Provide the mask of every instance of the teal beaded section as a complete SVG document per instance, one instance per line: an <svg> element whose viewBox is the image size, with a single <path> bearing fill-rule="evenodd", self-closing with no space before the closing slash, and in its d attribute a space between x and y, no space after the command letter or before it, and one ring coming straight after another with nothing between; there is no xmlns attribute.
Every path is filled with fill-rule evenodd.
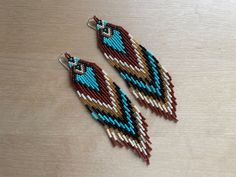
<svg viewBox="0 0 236 177"><path fill-rule="evenodd" d="M115 50L117 50L117 51L125 54L126 53L123 41L122 40L121 33L119 31L115 30L113 30L113 34L112 37L108 38L107 37L103 37L103 43L109 46Z"/></svg>
<svg viewBox="0 0 236 177"><path fill-rule="evenodd" d="M157 63L153 57L152 53L150 51L146 50L146 52L148 55L148 60L149 58L148 62L150 63L152 71L153 71L154 81L155 85L157 88L157 92L160 97L162 95L160 91L160 81L159 72L157 67Z"/></svg>
<svg viewBox="0 0 236 177"><path fill-rule="evenodd" d="M142 80L138 80L133 77L134 76L128 75L128 74L124 72L120 72L120 75L126 80L134 85L135 85L139 88L141 88L146 90L151 93L155 93L159 95L160 97L161 95L161 91L160 93L161 88L160 87L159 80L155 81L155 85L148 85L148 84L143 82Z"/></svg>
<svg viewBox="0 0 236 177"><path fill-rule="evenodd" d="M128 100L124 92L120 89L119 92L121 99L122 106L124 111L124 117L127 121L127 123L123 123L115 118L114 118L110 116L105 114L101 114L100 112L93 112L91 113L92 117L96 120L100 120L105 123L109 123L116 127L121 128L129 132L134 135L136 134L135 131L135 130L131 116L131 112L130 107L128 103Z"/></svg>
<svg viewBox="0 0 236 177"><path fill-rule="evenodd" d="M142 80L135 77L134 77L126 72L125 71L121 71L120 74L122 77L124 79L133 85L141 89L143 89L150 93L154 93L160 96L162 96L161 89L161 82L160 73L157 64L159 64L155 60L152 53L150 51L146 50L145 49L145 54L146 54L148 59L147 62L148 62L153 75L153 82L150 84L146 83Z"/></svg>
<svg viewBox="0 0 236 177"><path fill-rule="evenodd" d="M80 83L84 85L97 91L99 91L99 89L100 91L99 86L97 82L97 79L95 77L95 73L93 72L93 68L89 67L86 67L86 72L83 74L82 75L78 74L75 75L75 80Z"/></svg>
<svg viewBox="0 0 236 177"><path fill-rule="evenodd" d="M102 22L102 25L98 24L96 26L97 31L98 30L105 27L106 26L108 22L104 20L100 21Z"/></svg>
<svg viewBox="0 0 236 177"><path fill-rule="evenodd" d="M80 58L78 57L73 57L74 61L74 63L70 62L68 62L68 67L70 68L76 65L77 65L78 61L79 63Z"/></svg>
<svg viewBox="0 0 236 177"><path fill-rule="evenodd" d="M134 135L135 135L134 126L133 128L132 122L128 121L128 124L124 123L121 122L116 119L111 117L111 116L99 113L97 114L96 112L92 112L92 117L97 120L99 120L99 119L103 121L104 122L110 123L114 126L118 126L116 127L121 128L125 130L126 130Z"/></svg>

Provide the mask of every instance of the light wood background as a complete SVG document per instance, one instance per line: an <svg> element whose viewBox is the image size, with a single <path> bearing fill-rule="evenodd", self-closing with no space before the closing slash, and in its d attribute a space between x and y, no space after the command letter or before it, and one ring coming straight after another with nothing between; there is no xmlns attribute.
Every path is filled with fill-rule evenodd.
<svg viewBox="0 0 236 177"><path fill-rule="evenodd" d="M97 0L92 1L84 0L0 0L0 177L132 177L210 177L236 177L236 171L236 1L232 0L121 0L117 1ZM94 61L105 69L116 82L128 93L127 87L112 67L107 63L97 47L95 32L86 26L87 19L95 14L101 18L125 27L134 37L155 54L161 57L160 61L169 71L173 78L178 103L177 114L180 121L176 124L160 118L144 108L140 108L149 125L149 134L153 143L153 148L150 166L147 166L130 151L112 147L102 128L92 119L78 99L70 84L67 71L59 64L56 58L61 53L67 51L82 58ZM128 94L131 99L137 104L132 96Z"/></svg>

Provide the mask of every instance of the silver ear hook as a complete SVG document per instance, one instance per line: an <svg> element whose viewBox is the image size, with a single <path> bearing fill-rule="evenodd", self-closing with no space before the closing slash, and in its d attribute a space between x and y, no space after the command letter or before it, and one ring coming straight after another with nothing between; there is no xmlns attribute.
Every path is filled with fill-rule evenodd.
<svg viewBox="0 0 236 177"><path fill-rule="evenodd" d="M62 54L60 54L57 58L61 65L68 70L70 70L66 63L67 61L66 57L65 59L63 52Z"/></svg>
<svg viewBox="0 0 236 177"><path fill-rule="evenodd" d="M96 20L95 22L94 18L89 18L87 22L87 26L91 28L96 31Z"/></svg>

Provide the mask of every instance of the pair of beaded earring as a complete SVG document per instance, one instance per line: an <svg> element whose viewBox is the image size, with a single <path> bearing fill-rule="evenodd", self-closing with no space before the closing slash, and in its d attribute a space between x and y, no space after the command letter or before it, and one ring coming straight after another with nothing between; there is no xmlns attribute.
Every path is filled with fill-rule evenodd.
<svg viewBox="0 0 236 177"><path fill-rule="evenodd" d="M73 57L69 54L65 52L65 61L59 60L69 71L72 83L80 99L91 114L91 116L103 126L107 134L113 145L124 146L131 149L149 165L151 146L150 138L147 134L147 123L137 107L134 106L124 92L107 74L107 73L94 63L83 60L77 57ZM173 85L169 74L154 56L151 52L138 43L124 28L114 25L103 20L99 20L96 16L88 20L88 26L96 30L98 46L101 51L110 64L116 69L127 84L131 93L133 94L140 104L150 109L157 114L162 116L167 119L177 122L176 115L176 100L174 96Z"/></svg>

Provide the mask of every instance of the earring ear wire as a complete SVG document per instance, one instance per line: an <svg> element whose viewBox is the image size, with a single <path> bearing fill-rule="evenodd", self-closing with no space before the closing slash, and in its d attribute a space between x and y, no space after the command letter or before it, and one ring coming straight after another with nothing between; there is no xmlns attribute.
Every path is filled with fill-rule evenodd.
<svg viewBox="0 0 236 177"><path fill-rule="evenodd" d="M93 17L91 18L89 18L87 22L87 26L96 31L96 22Z"/></svg>
<svg viewBox="0 0 236 177"><path fill-rule="evenodd" d="M57 58L59 62L65 69L69 70L69 68L66 63L67 63L67 60L65 56L66 52L65 54L61 53Z"/></svg>

